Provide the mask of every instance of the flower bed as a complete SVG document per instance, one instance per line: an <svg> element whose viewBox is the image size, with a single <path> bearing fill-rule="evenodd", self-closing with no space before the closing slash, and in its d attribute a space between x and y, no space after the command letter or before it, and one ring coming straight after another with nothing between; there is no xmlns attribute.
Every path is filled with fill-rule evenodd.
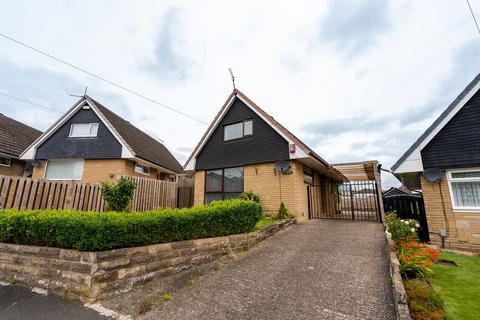
<svg viewBox="0 0 480 320"><path fill-rule="evenodd" d="M398 259L399 265L399 271L404 281L406 293L408 296L408 305L410 309L410 314L413 319L442 319L444 313L439 301L438 296L434 293L427 280L427 276L432 272L432 267L438 256L438 250L430 248L418 241L417 230L419 226L417 221L399 219L394 212L387 214L387 234L393 241L392 245Z"/></svg>
<svg viewBox="0 0 480 320"><path fill-rule="evenodd" d="M47 210L28 211L24 210L8 210L0 211L0 242L27 245L44 246L79 250L84 251L99 251L120 248L132 247L194 239L216 237L249 232L254 230L256 223L261 219L262 213L261 207L257 202L234 199L236 200L219 201L205 206L198 206L186 209L167 209L138 213L100 212L90 212Z"/></svg>

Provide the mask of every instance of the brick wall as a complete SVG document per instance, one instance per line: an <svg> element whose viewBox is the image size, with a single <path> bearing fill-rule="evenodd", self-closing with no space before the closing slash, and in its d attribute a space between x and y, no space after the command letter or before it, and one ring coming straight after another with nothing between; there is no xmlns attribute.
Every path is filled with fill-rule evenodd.
<svg viewBox="0 0 480 320"><path fill-rule="evenodd" d="M448 236L446 239L446 247L453 249L475 251L480 251L480 212L476 213L454 212L451 201L450 193L448 185L447 177L445 176L441 183L431 183L427 181L422 177L421 182L422 190L424 199L430 237L431 241L439 245L441 240L438 234L441 229L446 230L448 225ZM440 186L443 196L443 201L447 222L445 220L442 203L442 197L440 191Z"/></svg>
<svg viewBox="0 0 480 320"><path fill-rule="evenodd" d="M195 266L214 261L218 258L231 252L243 250L245 246L252 246L279 230L292 224L295 220L286 220L261 230L250 233L221 237L191 240L139 247L118 249L99 252L83 252L65 249L0 243L0 280L5 281L14 280L32 286L47 289L74 298L78 298L85 301L92 301L100 298L117 295L130 290L137 285L158 278L171 275L191 268Z"/></svg>
<svg viewBox="0 0 480 320"><path fill-rule="evenodd" d="M292 174L288 175L281 175L275 171L275 162L244 166L244 191L252 191L260 195L263 208L267 214L277 213L282 199L290 213L294 214L299 219L308 219L307 186L304 182L303 173L303 165L297 161L289 161L292 169ZM200 205L204 203L204 194L205 172L203 170L195 172L194 205ZM281 198L280 195L280 185L281 187Z"/></svg>
<svg viewBox="0 0 480 320"><path fill-rule="evenodd" d="M15 159L11 159L11 163L9 167L4 166L0 166L0 175L13 176L23 176L24 169L25 165L25 163L26 162Z"/></svg>

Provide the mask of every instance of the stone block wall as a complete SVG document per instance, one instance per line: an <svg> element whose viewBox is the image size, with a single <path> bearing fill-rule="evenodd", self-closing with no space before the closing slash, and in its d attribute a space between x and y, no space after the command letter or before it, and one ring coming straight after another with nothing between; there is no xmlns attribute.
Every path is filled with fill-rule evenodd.
<svg viewBox="0 0 480 320"><path fill-rule="evenodd" d="M104 297L117 295L130 290L136 285L158 278L168 276L191 268L195 266L214 261L229 252L241 250L246 246L252 246L279 230L292 224L295 220L285 220L261 230L250 233L221 237L191 240L130 248L124 248L98 252L83 252L65 249L0 243L0 280L7 282L14 281L53 291L57 293L86 301L92 301Z"/></svg>

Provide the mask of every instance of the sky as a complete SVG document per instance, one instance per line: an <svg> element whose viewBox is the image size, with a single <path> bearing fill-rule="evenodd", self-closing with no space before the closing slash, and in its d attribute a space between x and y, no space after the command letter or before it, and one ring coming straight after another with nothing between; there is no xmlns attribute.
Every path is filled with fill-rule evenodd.
<svg viewBox="0 0 480 320"><path fill-rule="evenodd" d="M88 94L166 145L180 163L184 162L206 129L204 122L210 123L233 89L228 69L233 68L238 88L330 163L347 162L376 159L388 169L480 71L480 37L465 1L438 0L410 1L404 0L242 1L13 1L0 0L0 32L194 117L200 122L171 111L0 37L0 113L44 131L79 99L73 95ZM382 176L384 187L399 184L393 176L387 173ZM33 102L56 110L45 109L12 99L5 94ZM480 17L480 0L470 0L474 12Z"/></svg>

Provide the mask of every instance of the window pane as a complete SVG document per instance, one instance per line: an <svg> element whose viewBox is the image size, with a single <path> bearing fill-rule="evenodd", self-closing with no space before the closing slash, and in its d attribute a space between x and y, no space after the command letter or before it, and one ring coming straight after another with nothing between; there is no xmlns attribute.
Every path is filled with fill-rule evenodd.
<svg viewBox="0 0 480 320"><path fill-rule="evenodd" d="M474 181L470 182L451 182L452 189L454 201L455 205L459 207L480 207L480 182Z"/></svg>
<svg viewBox="0 0 480 320"><path fill-rule="evenodd" d="M3 166L10 166L10 163L11 159L7 158L0 158L0 165Z"/></svg>
<svg viewBox="0 0 480 320"><path fill-rule="evenodd" d="M69 180L82 180L84 161L82 160L50 160L47 164L47 168L45 176L46 179Z"/></svg>
<svg viewBox="0 0 480 320"><path fill-rule="evenodd" d="M243 184L244 180L243 173L243 167L237 167L235 168L228 168L224 170L224 192L243 192Z"/></svg>
<svg viewBox="0 0 480 320"><path fill-rule="evenodd" d="M213 201L218 200L222 200L222 194L220 193L206 193L205 196L205 204L208 204L212 202Z"/></svg>
<svg viewBox="0 0 480 320"><path fill-rule="evenodd" d="M451 174L452 178L480 178L480 171L476 171L478 172L452 172Z"/></svg>
<svg viewBox="0 0 480 320"><path fill-rule="evenodd" d="M98 125L99 127L98 123L92 123L90 127L90 136L92 136L96 137L98 132Z"/></svg>
<svg viewBox="0 0 480 320"><path fill-rule="evenodd" d="M253 133L253 121L251 120L247 121L245 121L244 124L244 135L252 135Z"/></svg>
<svg viewBox="0 0 480 320"><path fill-rule="evenodd" d="M241 193L225 193L224 196L224 200L232 199L237 198L239 197Z"/></svg>
<svg viewBox="0 0 480 320"><path fill-rule="evenodd" d="M206 192L222 191L222 170L210 170L212 171L207 171L206 176Z"/></svg>
<svg viewBox="0 0 480 320"><path fill-rule="evenodd" d="M243 124L242 122L234 124L225 126L224 129L224 140L229 140L241 138L243 135Z"/></svg>
<svg viewBox="0 0 480 320"><path fill-rule="evenodd" d="M90 125L89 123L83 124L84 123L80 124L73 124L71 125L71 129L70 136L75 137L88 136L90 133Z"/></svg>

